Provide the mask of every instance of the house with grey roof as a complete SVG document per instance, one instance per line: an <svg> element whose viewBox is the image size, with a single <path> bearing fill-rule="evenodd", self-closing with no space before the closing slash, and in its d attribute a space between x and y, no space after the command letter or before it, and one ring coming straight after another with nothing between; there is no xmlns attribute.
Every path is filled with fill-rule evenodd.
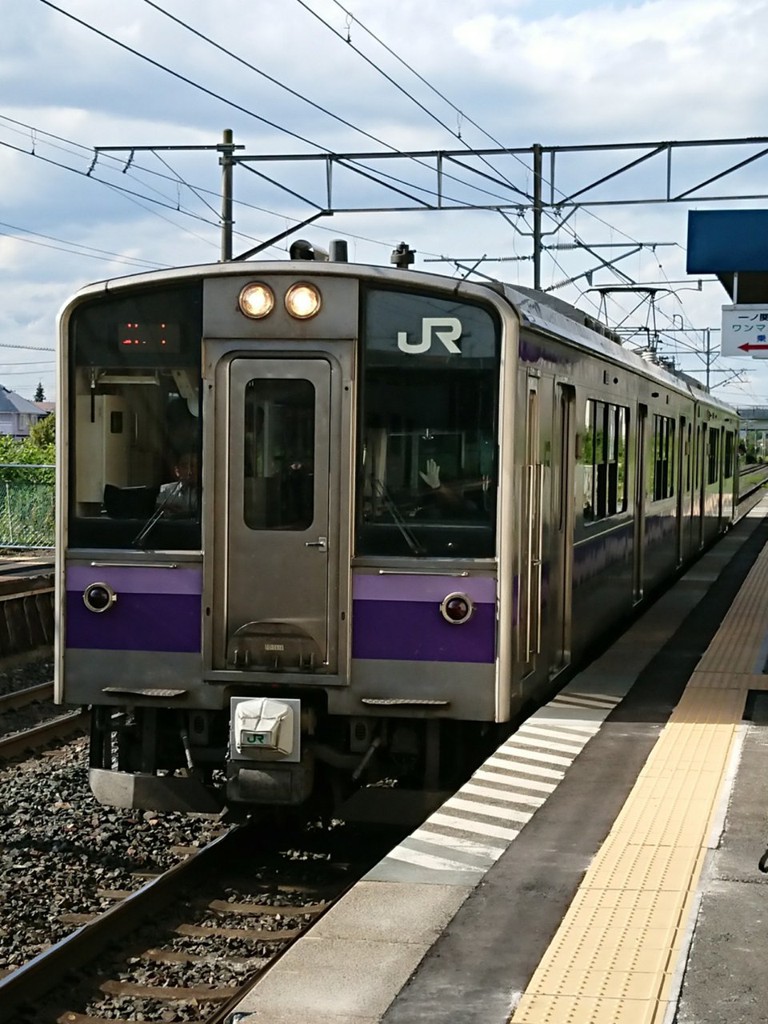
<svg viewBox="0 0 768 1024"><path fill-rule="evenodd" d="M0 434L10 435L20 439L28 436L31 427L47 414L33 402L23 398L19 395L0 384Z"/></svg>

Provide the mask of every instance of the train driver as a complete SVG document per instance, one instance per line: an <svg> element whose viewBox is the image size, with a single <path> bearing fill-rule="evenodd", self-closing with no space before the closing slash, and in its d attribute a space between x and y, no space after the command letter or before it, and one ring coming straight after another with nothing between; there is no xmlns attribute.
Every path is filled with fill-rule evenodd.
<svg viewBox="0 0 768 1024"><path fill-rule="evenodd" d="M191 518L197 515L199 504L198 488L199 490L198 457L196 452L188 451L180 454L173 468L174 480L164 484L160 488L157 500L157 509L168 515Z"/></svg>
<svg viewBox="0 0 768 1024"><path fill-rule="evenodd" d="M470 481L447 481L441 477L441 467L435 460L430 458L426 462L425 470L418 472L430 494L434 497L443 515L453 518L458 517L484 515L487 508L487 501L490 479L486 474L478 480Z"/></svg>

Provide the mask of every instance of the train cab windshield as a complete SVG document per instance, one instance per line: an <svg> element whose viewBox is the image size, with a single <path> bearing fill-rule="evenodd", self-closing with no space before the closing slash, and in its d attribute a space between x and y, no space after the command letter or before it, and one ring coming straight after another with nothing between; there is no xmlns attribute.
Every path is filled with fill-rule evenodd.
<svg viewBox="0 0 768 1024"><path fill-rule="evenodd" d="M363 387L357 542L357 555L492 557L495 550L495 519L498 362L498 328L490 312L478 306L420 294L375 290L367 294L364 310Z"/></svg>
<svg viewBox="0 0 768 1024"><path fill-rule="evenodd" d="M72 312L69 335L73 354L70 363L71 422L69 542L72 547L99 548L200 549L200 449L201 445L200 386L201 305L199 284L125 294L110 301L85 302Z"/></svg>

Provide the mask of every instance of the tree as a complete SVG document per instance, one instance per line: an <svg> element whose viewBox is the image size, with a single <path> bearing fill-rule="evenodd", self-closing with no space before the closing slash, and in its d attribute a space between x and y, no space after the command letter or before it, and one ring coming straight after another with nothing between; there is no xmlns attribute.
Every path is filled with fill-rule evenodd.
<svg viewBox="0 0 768 1024"><path fill-rule="evenodd" d="M34 397L34 402L41 402L45 401L45 395L43 387L42 382L38 382Z"/></svg>
<svg viewBox="0 0 768 1024"><path fill-rule="evenodd" d="M29 441L41 449L55 448L56 432L56 421L55 414L51 413L41 419L30 428L29 435Z"/></svg>

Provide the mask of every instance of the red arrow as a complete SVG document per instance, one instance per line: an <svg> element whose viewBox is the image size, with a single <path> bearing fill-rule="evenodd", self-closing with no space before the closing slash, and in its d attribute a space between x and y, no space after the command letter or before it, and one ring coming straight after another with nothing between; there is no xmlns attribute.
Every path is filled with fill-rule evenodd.
<svg viewBox="0 0 768 1024"><path fill-rule="evenodd" d="M738 346L740 350L746 351L759 350L768 350L768 344L752 344L746 343Z"/></svg>

